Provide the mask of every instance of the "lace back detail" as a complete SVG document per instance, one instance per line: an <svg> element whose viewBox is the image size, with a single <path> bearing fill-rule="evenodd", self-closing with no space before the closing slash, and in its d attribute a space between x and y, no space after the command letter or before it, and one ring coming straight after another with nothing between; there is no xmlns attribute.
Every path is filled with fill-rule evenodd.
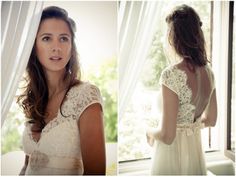
<svg viewBox="0 0 236 177"><path fill-rule="evenodd" d="M171 67L168 67L162 72L160 80L160 84L164 85L177 94L177 95L179 99L179 105L180 105L178 114L177 119L177 124L188 123L189 123L193 122L194 118L194 114L195 106L191 104L192 94L192 92L190 88L188 87L187 82L187 76L185 72L179 69L174 66L169 66Z"/></svg>
<svg viewBox="0 0 236 177"><path fill-rule="evenodd" d="M176 93L179 99L179 111L177 117L177 124L189 123L193 123L195 118L196 113L198 117L200 112L202 114L202 110L206 104L206 101L209 101L208 96L204 93L208 90L202 90L202 76L200 71L200 67L196 72L197 76L197 82L198 87L197 92L195 98L191 98L193 94L191 88L188 86L187 81L188 77L185 71L177 68L176 66L169 66L162 72L160 80L160 84L164 85L175 93ZM205 66L204 68L206 71L210 81L210 89L214 91L214 78L213 73L209 67L210 66ZM195 102L197 102L197 108L201 108L199 113L199 109L196 110ZM202 106L203 108L200 107Z"/></svg>

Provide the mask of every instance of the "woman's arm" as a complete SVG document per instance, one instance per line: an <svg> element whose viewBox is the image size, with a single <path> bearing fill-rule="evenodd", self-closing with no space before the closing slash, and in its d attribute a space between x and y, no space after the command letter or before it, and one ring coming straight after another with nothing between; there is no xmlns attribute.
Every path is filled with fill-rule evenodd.
<svg viewBox="0 0 236 177"><path fill-rule="evenodd" d="M80 139L82 155L84 167L84 175L105 175L106 171L106 165L105 144L104 133L102 108L101 108L100 104L96 103L89 106L82 114L78 122L78 124L80 132Z"/></svg>
<svg viewBox="0 0 236 177"><path fill-rule="evenodd" d="M23 167L19 175L25 175L25 172L28 165L29 156L27 154L25 157L25 162Z"/></svg>
<svg viewBox="0 0 236 177"><path fill-rule="evenodd" d="M217 102L216 95L216 91L215 88L211 96L209 104L206 109L203 113L201 117L202 121L205 125L205 127L214 127L216 123L217 117Z"/></svg>
<svg viewBox="0 0 236 177"><path fill-rule="evenodd" d="M169 145L174 141L176 134L176 126L177 120L178 108L179 102L177 94L175 93L167 87L163 85L162 86L162 90L163 110L163 115L162 120L157 129L153 129L148 131L147 134L148 142L151 146L153 143L153 139L159 140Z"/></svg>

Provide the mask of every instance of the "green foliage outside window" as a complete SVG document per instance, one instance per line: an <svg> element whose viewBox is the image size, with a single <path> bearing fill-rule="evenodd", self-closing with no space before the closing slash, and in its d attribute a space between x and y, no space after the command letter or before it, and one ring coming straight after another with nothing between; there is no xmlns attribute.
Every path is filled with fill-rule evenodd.
<svg viewBox="0 0 236 177"><path fill-rule="evenodd" d="M103 63L100 66L95 75L93 71L89 72L88 80L92 82L97 86L98 86L101 92L101 94L103 98L104 107L103 108L105 128L106 140L108 142L117 142L117 72L116 61L116 57L112 57L114 58L107 60Z"/></svg>
<svg viewBox="0 0 236 177"><path fill-rule="evenodd" d="M5 120L4 125L2 125L1 134L1 154L4 154L8 152L13 151L21 150L22 146L22 132L21 130L24 125L24 118L23 114L15 102L15 99L8 114L8 116Z"/></svg>

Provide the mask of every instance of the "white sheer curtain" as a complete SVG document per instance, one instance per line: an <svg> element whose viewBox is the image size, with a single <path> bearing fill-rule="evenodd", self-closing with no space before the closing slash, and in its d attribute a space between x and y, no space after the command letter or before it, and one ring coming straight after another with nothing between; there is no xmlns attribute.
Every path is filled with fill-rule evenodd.
<svg viewBox="0 0 236 177"><path fill-rule="evenodd" d="M147 55L157 26L157 20L160 14L158 10L163 3L159 2L147 1L121 1L120 3L118 20L119 40L119 96L119 119L121 119L123 115L131 97Z"/></svg>
<svg viewBox="0 0 236 177"><path fill-rule="evenodd" d="M218 125L220 131L217 132L219 138L217 138L219 146L222 151L222 153L225 149L225 132L226 132L225 128L227 127L226 124L225 117L227 117L227 99L228 73L228 44L229 32L228 34L229 28L229 1L216 1L218 2L214 2L213 26L212 57L212 68L214 72L217 98L218 106L218 112L217 127Z"/></svg>
<svg viewBox="0 0 236 177"><path fill-rule="evenodd" d="M33 46L39 23L42 11L43 6L43 2L37 1L3 1L1 4L1 53L1 116L1 126L3 124L16 92L19 81L22 76L25 69Z"/></svg>

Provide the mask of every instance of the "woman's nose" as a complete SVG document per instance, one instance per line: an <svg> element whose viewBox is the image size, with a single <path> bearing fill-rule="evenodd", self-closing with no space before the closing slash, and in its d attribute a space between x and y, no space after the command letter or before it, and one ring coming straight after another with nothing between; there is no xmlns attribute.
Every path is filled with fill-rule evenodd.
<svg viewBox="0 0 236 177"><path fill-rule="evenodd" d="M61 48L59 42L54 42L52 45L52 50L53 52L57 52L61 51Z"/></svg>

